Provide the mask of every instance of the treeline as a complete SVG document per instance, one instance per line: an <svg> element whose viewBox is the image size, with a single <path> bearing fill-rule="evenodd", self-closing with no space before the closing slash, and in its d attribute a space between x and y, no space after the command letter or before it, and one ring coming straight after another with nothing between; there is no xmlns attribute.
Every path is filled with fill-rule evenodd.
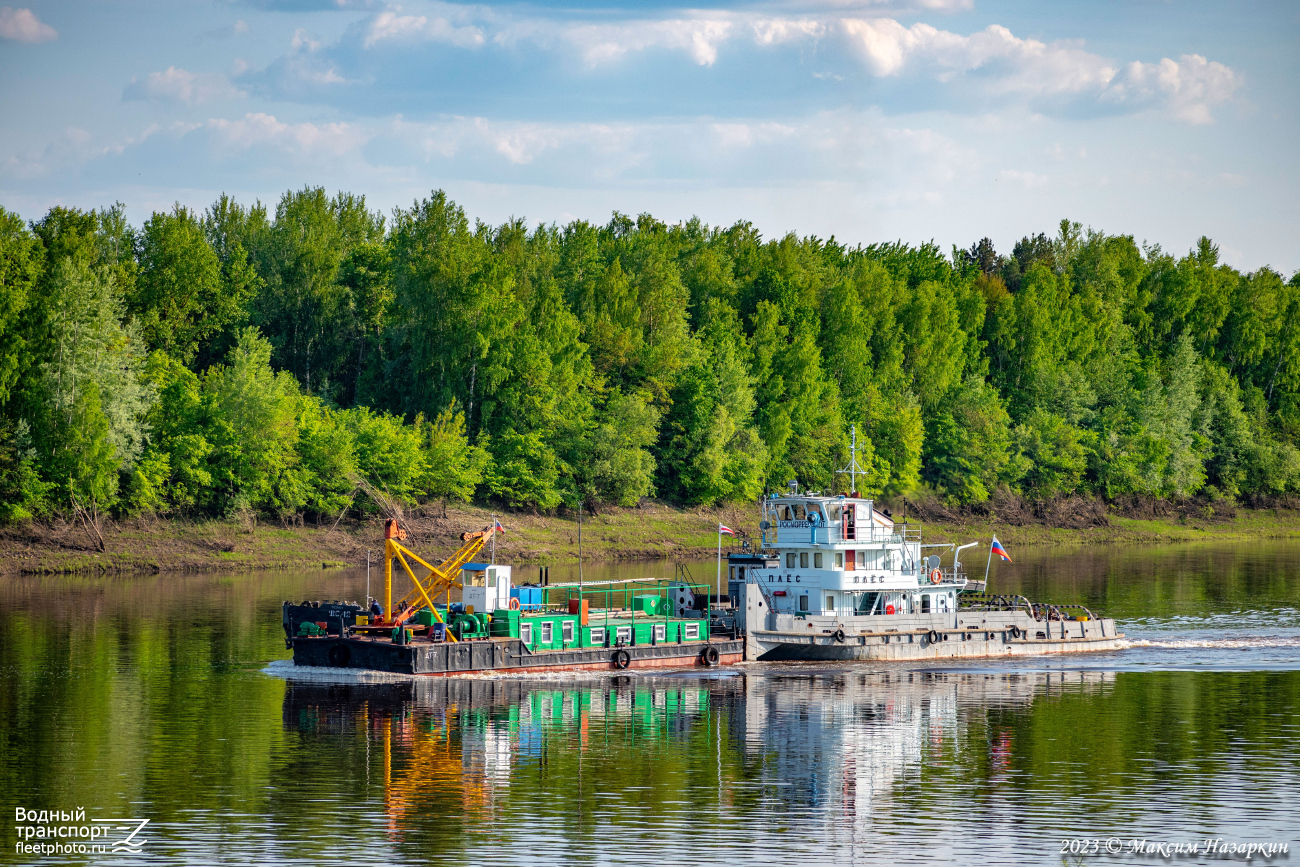
<svg viewBox="0 0 1300 867"><path fill-rule="evenodd" d="M1182 257L1063 221L1056 236L1026 237L1004 256L987 240L945 256L934 244L857 246L793 235L766 241L746 222L723 228L615 214L607 225L474 224L440 191L385 219L353 195L308 188L285 194L274 210L221 198L201 214L179 206L134 227L120 205L93 213L58 207L31 225L0 209L0 506L7 521L64 513L335 516L382 501L483 500L521 509L634 502L651 495L686 505L746 501L795 478L816 489L845 490L849 425L858 425L860 491L885 497L927 490L951 503L978 504L1000 489L1040 500L1070 493L1153 497L1283 495L1300 489L1300 273L1287 280L1267 267L1245 275L1223 264L1208 238Z"/></svg>

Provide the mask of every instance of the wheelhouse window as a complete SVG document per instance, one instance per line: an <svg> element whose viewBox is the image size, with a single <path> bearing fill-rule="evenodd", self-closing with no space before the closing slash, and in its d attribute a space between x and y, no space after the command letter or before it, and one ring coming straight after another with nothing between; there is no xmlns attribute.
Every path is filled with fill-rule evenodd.
<svg viewBox="0 0 1300 867"><path fill-rule="evenodd" d="M823 554L820 552L815 552L813 558L813 567L819 569L823 568Z"/></svg>
<svg viewBox="0 0 1300 867"><path fill-rule="evenodd" d="M808 552L801 552L799 555L799 568L807 569L809 564L808 557Z"/></svg>
<svg viewBox="0 0 1300 867"><path fill-rule="evenodd" d="M809 596L803 595L798 598L799 612L809 612Z"/></svg>
<svg viewBox="0 0 1300 867"><path fill-rule="evenodd" d="M834 564L834 568L839 569L843 569L844 565L844 559L843 552L836 552Z"/></svg>
<svg viewBox="0 0 1300 867"><path fill-rule="evenodd" d="M786 567L790 569L796 568L796 554L793 552L788 552L786 555Z"/></svg>

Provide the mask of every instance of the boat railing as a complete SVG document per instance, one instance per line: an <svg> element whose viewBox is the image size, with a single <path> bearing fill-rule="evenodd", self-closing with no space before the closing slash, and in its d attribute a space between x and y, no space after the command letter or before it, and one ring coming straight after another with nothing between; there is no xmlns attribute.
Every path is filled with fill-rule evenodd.
<svg viewBox="0 0 1300 867"><path fill-rule="evenodd" d="M1043 603L1034 603L1034 609L1035 621L1053 621L1074 620L1078 617L1069 612L1082 612L1088 620L1097 620L1096 615L1086 606L1078 604L1070 604L1054 605Z"/></svg>
<svg viewBox="0 0 1300 867"><path fill-rule="evenodd" d="M919 530L912 528L889 531L875 530L861 526L845 531L837 521L827 525L823 524L813 525L806 522L779 522L767 544L776 545L828 544L846 542L877 544L900 544L919 541L920 537ZM797 523L801 526L788 526L793 523Z"/></svg>
<svg viewBox="0 0 1300 867"><path fill-rule="evenodd" d="M962 595L960 606L963 610L984 611L1024 611L1036 620L1042 619L1036 613L1037 605L1029 601L1025 596L1017 594L994 594L975 593Z"/></svg>
<svg viewBox="0 0 1300 867"><path fill-rule="evenodd" d="M959 605L963 610L980 611L1023 611L1031 616L1036 622L1075 620L1077 615L1071 612L1079 612L1086 616L1088 620L1098 620L1097 616L1086 606L1077 604L1054 604L1030 602L1025 596L1016 594L1002 594L992 595L980 593L964 594Z"/></svg>

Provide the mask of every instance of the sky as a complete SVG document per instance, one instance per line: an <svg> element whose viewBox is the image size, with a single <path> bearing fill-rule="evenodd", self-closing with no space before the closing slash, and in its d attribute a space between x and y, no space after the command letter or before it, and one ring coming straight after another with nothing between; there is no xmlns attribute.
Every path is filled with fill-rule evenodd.
<svg viewBox="0 0 1300 867"><path fill-rule="evenodd" d="M1219 245L1222 260L1245 271L1269 265L1289 277L1300 265L1300 3L1163 0L1061 0L1013 3L990 0L836 0L681 5L667 0L472 3L365 0L81 0L0 6L0 206L32 220L56 204L96 209L121 201L135 224L176 203L203 210L222 193L272 206L286 190L314 186L357 193L386 214L443 188L474 220L605 223L614 211L722 225L748 220L770 239L792 231L853 245L896 240L968 247L987 235L1004 254L1025 234L1054 233L1063 218L1181 255L1206 234Z"/></svg>

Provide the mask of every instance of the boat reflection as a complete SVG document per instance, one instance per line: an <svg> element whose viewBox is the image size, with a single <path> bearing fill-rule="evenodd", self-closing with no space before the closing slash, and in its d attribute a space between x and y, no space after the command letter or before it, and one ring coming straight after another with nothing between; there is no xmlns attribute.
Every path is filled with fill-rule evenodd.
<svg viewBox="0 0 1300 867"><path fill-rule="evenodd" d="M423 679L381 684L324 684L289 680L283 701L284 728L365 766L374 806L382 802L383 820L392 841L423 839L436 834L435 820L454 818L468 831L521 822L584 828L619 820L619 810L637 809L639 823L705 816L719 827L762 815L793 814L855 824L926 793L925 781L982 738L988 741L979 775L994 784L1013 772L1015 719L1033 703L1059 694L1104 691L1114 681L1111 672L981 673L951 671L818 672L774 669L724 677L644 676L543 681L515 679Z"/></svg>

